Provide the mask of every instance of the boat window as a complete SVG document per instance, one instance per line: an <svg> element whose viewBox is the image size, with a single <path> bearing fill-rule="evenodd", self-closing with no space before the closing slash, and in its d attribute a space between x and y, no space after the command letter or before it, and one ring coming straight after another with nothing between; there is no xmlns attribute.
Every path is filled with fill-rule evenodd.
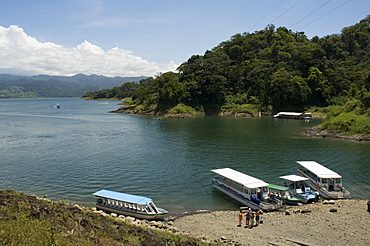
<svg viewBox="0 0 370 246"><path fill-rule="evenodd" d="M153 212L149 206L148 206L144 209L146 209L147 213L153 213Z"/></svg>
<svg viewBox="0 0 370 246"><path fill-rule="evenodd" d="M101 198L98 198L97 201L97 203L101 204L103 201Z"/></svg>
<svg viewBox="0 0 370 246"><path fill-rule="evenodd" d="M322 183L328 183L328 180L326 178L322 178Z"/></svg>
<svg viewBox="0 0 370 246"><path fill-rule="evenodd" d="M152 210L156 213L158 213L158 212L155 206L152 202L149 202L148 204L151 209Z"/></svg>
<svg viewBox="0 0 370 246"><path fill-rule="evenodd" d="M335 183L340 184L341 183L341 179L335 179Z"/></svg>

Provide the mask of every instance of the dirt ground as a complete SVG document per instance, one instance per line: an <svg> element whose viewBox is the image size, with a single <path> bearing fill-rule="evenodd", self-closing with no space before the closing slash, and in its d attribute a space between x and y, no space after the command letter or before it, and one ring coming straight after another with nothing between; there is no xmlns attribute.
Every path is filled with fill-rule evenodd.
<svg viewBox="0 0 370 246"><path fill-rule="evenodd" d="M173 225L182 233L189 235L198 237L211 242L220 242L231 243L237 245L354 245L358 246L363 245L370 245L370 214L367 210L367 201L363 200L349 199L351 200L344 200L326 201L317 203L298 206L290 206L280 211L264 213L262 216L263 224L250 228L245 228L245 217L243 217L243 226L238 228L238 211L219 211L195 214L176 218Z"/></svg>

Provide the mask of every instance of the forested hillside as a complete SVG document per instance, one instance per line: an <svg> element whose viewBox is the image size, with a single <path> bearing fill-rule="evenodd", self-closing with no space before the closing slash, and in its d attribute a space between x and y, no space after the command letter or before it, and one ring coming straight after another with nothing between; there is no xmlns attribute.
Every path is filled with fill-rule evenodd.
<svg viewBox="0 0 370 246"><path fill-rule="evenodd" d="M90 91L94 91L102 89L111 88L131 81L136 82L147 77L109 77L94 75L86 76L88 75L79 74L72 76L59 76L39 75L30 77L26 76L18 76L14 75L0 74L0 98L24 98L47 97L80 97L84 94Z"/></svg>
<svg viewBox="0 0 370 246"><path fill-rule="evenodd" d="M204 55L195 55L191 57L178 68L178 73L169 72L156 77L141 80L139 89L133 94L131 108L134 104L141 109L151 110L158 114L162 114L167 112L177 105L182 105L207 114L218 114L223 111L241 111L245 110L267 112L275 112L283 110L301 111L314 106L343 105L349 101L353 101L362 111L368 110L370 103L370 35L370 15L355 25L344 28L340 34L329 35L321 38L315 37L308 39L303 32L293 32L284 27L268 26L263 30L252 33L235 34L230 40L221 43L211 50L207 50ZM116 87L116 92L108 94L119 98Z"/></svg>

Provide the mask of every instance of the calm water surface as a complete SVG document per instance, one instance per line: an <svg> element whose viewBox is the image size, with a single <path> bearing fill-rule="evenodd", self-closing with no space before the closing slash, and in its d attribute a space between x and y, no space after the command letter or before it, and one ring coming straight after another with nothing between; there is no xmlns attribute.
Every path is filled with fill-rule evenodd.
<svg viewBox="0 0 370 246"><path fill-rule="evenodd" d="M40 196L47 194L53 200L66 200L93 207L94 198L90 194L100 189L108 189L152 197L158 206L168 209L172 213L202 209L236 209L237 205L223 195L213 189L211 182L212 174L211 169L230 167L274 184L283 184L279 176L295 173L297 160L313 160L325 165L343 176L344 184L356 198L370 199L370 144L328 139L313 139L303 136L301 132L321 122L316 119L311 122L275 119L271 117L240 119L221 117L203 117L188 119L157 120L153 117L133 115L106 113L118 108L116 101L86 101L74 98L70 99L22 99L0 100L0 189L12 189ZM59 104L61 108L52 107Z"/></svg>

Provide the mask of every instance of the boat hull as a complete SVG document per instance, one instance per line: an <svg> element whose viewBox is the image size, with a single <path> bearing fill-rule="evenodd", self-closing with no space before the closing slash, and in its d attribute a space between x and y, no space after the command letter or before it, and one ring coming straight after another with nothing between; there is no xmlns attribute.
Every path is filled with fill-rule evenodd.
<svg viewBox="0 0 370 246"><path fill-rule="evenodd" d="M304 203L317 202L319 200L319 196L313 192L308 192L310 193L294 193L294 195L300 199L302 203Z"/></svg>
<svg viewBox="0 0 370 246"><path fill-rule="evenodd" d="M123 210L96 204L96 208L99 210L102 210L107 212L119 214L120 215L129 216L141 219L154 220L161 220L169 213L163 209L158 208L158 210L163 211L163 212L152 214L144 213L140 213L135 211Z"/></svg>
<svg viewBox="0 0 370 246"><path fill-rule="evenodd" d="M282 202L285 204L289 205L293 205L295 206L300 204L301 203L301 199L294 198L292 199L282 199Z"/></svg>

